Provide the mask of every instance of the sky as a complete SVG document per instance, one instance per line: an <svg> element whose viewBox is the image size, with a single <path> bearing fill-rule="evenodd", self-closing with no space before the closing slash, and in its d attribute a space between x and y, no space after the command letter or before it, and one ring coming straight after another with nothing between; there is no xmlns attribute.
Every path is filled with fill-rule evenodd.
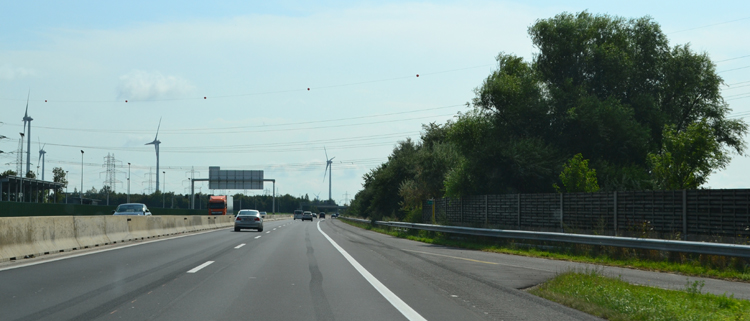
<svg viewBox="0 0 750 321"><path fill-rule="evenodd" d="M152 142L159 127L161 190L179 193L189 192L188 177L207 178L209 165L229 170L264 170L264 178L276 180L277 193L329 199L325 157L332 158L331 198L345 204L362 188L362 176L385 161L397 142L407 138L418 139L422 124L444 122L467 110L475 90L495 68L498 53L512 53L530 61L536 51L526 31L536 20L549 18L563 12L587 12L633 18L649 16L661 25L672 45L689 43L695 51L707 53L717 64L719 75L724 78L723 94L732 109L731 117L750 117L750 14L749 1L564 1L281 1L257 3L249 1L15 1L4 3L0 16L0 136L0 171L15 170L23 115L27 104L32 127L31 168L38 173L40 146L45 150L45 180L51 180L53 166L68 170L69 190L80 189L82 177L86 189L103 187L106 176L105 158L111 154L116 160L116 192L126 192L129 162L132 194L154 191L156 156ZM734 155L729 167L711 176L706 188L747 188L749 157ZM263 190L233 191L250 195L271 193L270 183ZM207 184L196 182L196 191L218 194L228 191L209 191Z"/></svg>

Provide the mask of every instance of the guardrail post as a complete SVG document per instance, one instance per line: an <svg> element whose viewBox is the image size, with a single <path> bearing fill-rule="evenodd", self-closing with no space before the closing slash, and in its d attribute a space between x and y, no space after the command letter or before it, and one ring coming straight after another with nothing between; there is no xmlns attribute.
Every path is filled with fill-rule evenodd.
<svg viewBox="0 0 750 321"><path fill-rule="evenodd" d="M484 203L485 221L485 228L488 224L488 196L486 195L484 195Z"/></svg>
<svg viewBox="0 0 750 321"><path fill-rule="evenodd" d="M563 193L560 193L560 224L561 232L564 232L563 215Z"/></svg>
<svg viewBox="0 0 750 321"><path fill-rule="evenodd" d="M463 223L463 199L461 196L459 199L460 212L459 223Z"/></svg>
<svg viewBox="0 0 750 321"><path fill-rule="evenodd" d="M520 194L521 193L517 194L517 229L520 230L521 228L521 205L520 198Z"/></svg>
<svg viewBox="0 0 750 321"><path fill-rule="evenodd" d="M682 206L683 226L683 240L687 240L687 207L686 190L683 190L682 201Z"/></svg>
<svg viewBox="0 0 750 321"><path fill-rule="evenodd" d="M614 235L617 236L618 234L618 219L617 214L618 210L617 201L617 191L614 191L613 194L613 198L614 198L613 202L614 202L613 206L614 214Z"/></svg>

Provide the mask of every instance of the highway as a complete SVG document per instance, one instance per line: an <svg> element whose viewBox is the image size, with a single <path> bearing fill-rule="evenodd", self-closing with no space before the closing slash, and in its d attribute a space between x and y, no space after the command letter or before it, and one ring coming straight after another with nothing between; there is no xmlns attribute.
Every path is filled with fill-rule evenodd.
<svg viewBox="0 0 750 321"><path fill-rule="evenodd" d="M526 293L523 289L540 283L566 269L587 266L574 263L496 254L430 245L392 237L353 227L335 219L302 222L289 220L265 222L264 231L220 229L176 237L48 256L0 265L0 320L388 320L592 320L596 318ZM623 269L606 268L632 282L675 288L685 284L685 276ZM745 284L713 280L707 287L732 291L734 286L740 293L738 297L748 296Z"/></svg>
<svg viewBox="0 0 750 321"><path fill-rule="evenodd" d="M28 266L0 265L0 319L6 320L350 320L593 320L588 315L538 298L496 281L484 281L463 271L494 264L430 255L430 245L393 238L353 227L333 219L302 222L289 220L266 222L264 231L245 230L237 232L227 229L131 245L117 246L97 251L39 260ZM505 267L532 274L540 274L524 268Z"/></svg>

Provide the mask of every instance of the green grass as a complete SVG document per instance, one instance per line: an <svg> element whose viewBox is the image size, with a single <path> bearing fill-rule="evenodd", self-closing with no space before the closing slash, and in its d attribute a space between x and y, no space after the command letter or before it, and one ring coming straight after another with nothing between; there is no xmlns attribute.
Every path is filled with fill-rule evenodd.
<svg viewBox="0 0 750 321"><path fill-rule="evenodd" d="M733 281L750 282L750 267L746 260L717 256L676 254L671 258L663 258L658 251L626 249L610 247L600 247L576 244L564 244L553 250L540 249L533 247L521 247L512 240L485 238L462 237L458 239L454 236L443 233L415 230L403 230L377 226L345 220L340 220L348 224L388 235L426 243L523 256L544 258L619 267L633 268L643 270L678 273L691 276L708 277Z"/></svg>
<svg viewBox="0 0 750 321"><path fill-rule="evenodd" d="M529 291L533 294L587 313L610 320L750 320L750 301L724 296L700 293L701 283L687 284L684 290L670 290L630 284L618 278L607 277L596 271L570 271L561 274L556 277Z"/></svg>

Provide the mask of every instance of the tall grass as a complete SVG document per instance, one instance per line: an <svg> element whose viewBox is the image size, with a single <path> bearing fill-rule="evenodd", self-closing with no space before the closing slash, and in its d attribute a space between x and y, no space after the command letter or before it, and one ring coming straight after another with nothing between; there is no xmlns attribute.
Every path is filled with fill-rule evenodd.
<svg viewBox="0 0 750 321"><path fill-rule="evenodd" d="M732 296L707 294L701 293L702 283L687 283L684 290L670 290L630 284L618 278L608 277L595 270L586 271L569 271L561 274L556 277L529 291L533 294L587 313L610 320L750 320L750 301L736 299Z"/></svg>

